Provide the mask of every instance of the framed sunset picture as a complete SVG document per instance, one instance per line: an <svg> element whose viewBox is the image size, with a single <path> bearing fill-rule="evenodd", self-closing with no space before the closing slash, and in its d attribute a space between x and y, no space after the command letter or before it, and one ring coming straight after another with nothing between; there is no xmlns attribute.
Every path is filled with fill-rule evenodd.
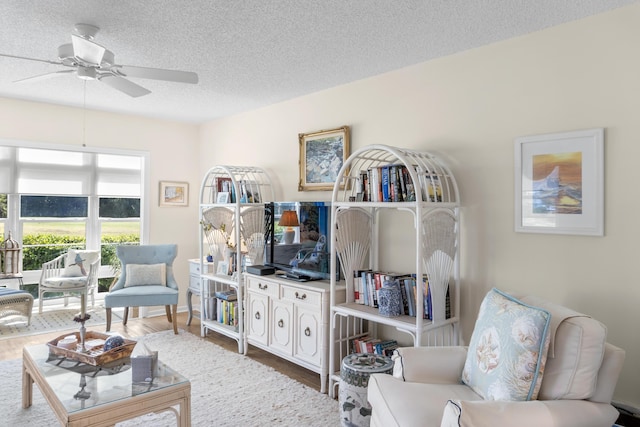
<svg viewBox="0 0 640 427"><path fill-rule="evenodd" d="M572 234L602 236L604 232L604 158L604 128L521 137L515 140L515 231L522 232L559 234Z"/></svg>

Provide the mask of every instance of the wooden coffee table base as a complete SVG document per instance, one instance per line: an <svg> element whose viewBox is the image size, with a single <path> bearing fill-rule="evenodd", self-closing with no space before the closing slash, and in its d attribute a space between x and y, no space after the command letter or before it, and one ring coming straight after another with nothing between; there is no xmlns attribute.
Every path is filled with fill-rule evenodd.
<svg viewBox="0 0 640 427"><path fill-rule="evenodd" d="M177 425L181 427L191 427L190 400L190 383L186 382L166 387L117 401L85 409L69 414L58 399L48 383L28 353L24 352L23 357L22 397L23 409L31 406L33 402L33 383L37 384L39 388L60 422L64 426L90 426L94 427L107 426L112 426L116 423L151 413L157 413L167 411L176 413ZM173 407L178 406L179 412Z"/></svg>

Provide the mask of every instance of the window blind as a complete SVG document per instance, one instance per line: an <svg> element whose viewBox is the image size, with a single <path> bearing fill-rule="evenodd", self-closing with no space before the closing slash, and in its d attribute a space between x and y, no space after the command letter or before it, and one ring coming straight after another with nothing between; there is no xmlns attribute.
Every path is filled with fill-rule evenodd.
<svg viewBox="0 0 640 427"><path fill-rule="evenodd" d="M10 146L0 146L0 193L43 195L141 197L142 187L142 173L143 157L135 155L120 155L60 150L39 149Z"/></svg>

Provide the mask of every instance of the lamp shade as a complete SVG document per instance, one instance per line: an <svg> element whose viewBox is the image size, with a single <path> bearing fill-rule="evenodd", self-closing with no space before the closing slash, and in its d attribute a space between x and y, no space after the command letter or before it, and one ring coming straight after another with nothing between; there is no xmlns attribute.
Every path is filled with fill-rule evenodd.
<svg viewBox="0 0 640 427"><path fill-rule="evenodd" d="M298 226L300 225L298 219L298 217L296 211L292 210L287 210L283 211L278 224L279 226L288 227L293 227Z"/></svg>
<svg viewBox="0 0 640 427"><path fill-rule="evenodd" d="M288 245L292 244L295 237L295 230L291 227L296 227L300 225L296 211L292 210L283 211L279 221L278 225L286 228L283 233L283 243Z"/></svg>

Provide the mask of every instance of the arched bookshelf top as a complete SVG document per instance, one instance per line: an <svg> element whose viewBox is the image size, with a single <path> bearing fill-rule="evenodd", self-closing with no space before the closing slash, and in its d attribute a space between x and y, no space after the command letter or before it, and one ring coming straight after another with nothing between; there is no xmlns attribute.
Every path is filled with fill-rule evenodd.
<svg viewBox="0 0 640 427"><path fill-rule="evenodd" d="M254 204L258 203L262 204L274 201L274 191L270 177L265 170L257 167L239 166L218 165L209 169L202 180L200 195L200 205L229 204Z"/></svg>
<svg viewBox="0 0 640 427"><path fill-rule="evenodd" d="M382 145L369 145L353 152L345 162L340 170L333 191L332 200L338 202L367 202L371 203L422 202L451 207L459 206L460 201L457 183L449 168L437 157L431 153Z"/></svg>

